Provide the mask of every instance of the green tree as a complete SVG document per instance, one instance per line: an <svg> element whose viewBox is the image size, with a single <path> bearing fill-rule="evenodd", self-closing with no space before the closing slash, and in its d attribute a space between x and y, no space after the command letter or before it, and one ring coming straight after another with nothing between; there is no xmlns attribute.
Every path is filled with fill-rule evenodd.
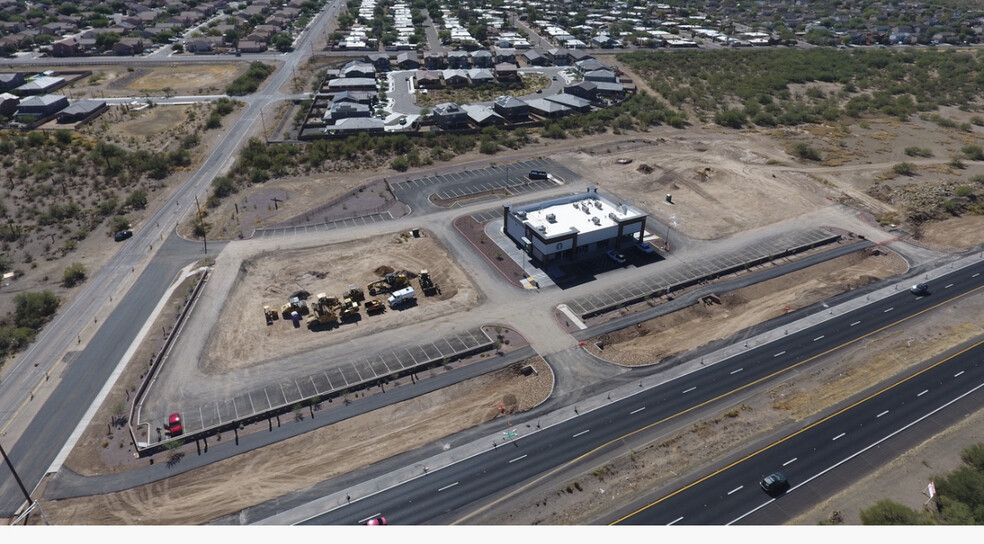
<svg viewBox="0 0 984 544"><path fill-rule="evenodd" d="M123 38L118 33L112 32L106 32L97 35L95 42L96 47L105 50L110 49Z"/></svg>
<svg viewBox="0 0 984 544"><path fill-rule="evenodd" d="M45 290L38 292L24 292L15 296L14 322L16 326L36 330L53 315L61 303L59 297L50 291Z"/></svg>
<svg viewBox="0 0 984 544"><path fill-rule="evenodd" d="M146 208L148 201L148 196L147 191L141 188L138 188L131 192L127 198L125 204L135 210L141 210Z"/></svg>

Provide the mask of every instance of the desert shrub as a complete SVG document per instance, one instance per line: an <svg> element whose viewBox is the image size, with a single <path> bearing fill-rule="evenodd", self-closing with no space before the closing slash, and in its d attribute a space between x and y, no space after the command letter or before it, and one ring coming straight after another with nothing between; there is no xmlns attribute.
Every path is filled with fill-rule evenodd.
<svg viewBox="0 0 984 544"><path fill-rule="evenodd" d="M977 145L967 145L962 148L961 151L969 160L979 161L984 160L984 149Z"/></svg>
<svg viewBox="0 0 984 544"><path fill-rule="evenodd" d="M402 172L406 171L409 166L407 159L403 156L398 156L391 160L390 167L397 171Z"/></svg>
<svg viewBox="0 0 984 544"><path fill-rule="evenodd" d="M905 147L905 153L907 156L924 157L932 157L933 155L932 151L927 148L922 148L915 146Z"/></svg>
<svg viewBox="0 0 984 544"><path fill-rule="evenodd" d="M912 176L915 172L915 165L911 163L906 162L902 162L894 165L892 171L899 175Z"/></svg>
<svg viewBox="0 0 984 544"><path fill-rule="evenodd" d="M804 142L799 142L794 147L794 151L795 155L805 160L815 161L819 162L821 159L820 153L812 147Z"/></svg>
<svg viewBox="0 0 984 544"><path fill-rule="evenodd" d="M890 500L885 499L880 501L873 506L866 509L861 510L859 515L862 525L916 525L925 524L924 518L916 511L909 507Z"/></svg>
<svg viewBox="0 0 984 544"><path fill-rule="evenodd" d="M148 201L148 196L147 191L141 188L138 188L131 192L124 203L131 208L137 210L141 210L146 208Z"/></svg>
<svg viewBox="0 0 984 544"><path fill-rule="evenodd" d="M82 263L76 262L68 266L63 273L63 279L62 284L66 287L73 287L83 282L86 278L86 271L85 267Z"/></svg>

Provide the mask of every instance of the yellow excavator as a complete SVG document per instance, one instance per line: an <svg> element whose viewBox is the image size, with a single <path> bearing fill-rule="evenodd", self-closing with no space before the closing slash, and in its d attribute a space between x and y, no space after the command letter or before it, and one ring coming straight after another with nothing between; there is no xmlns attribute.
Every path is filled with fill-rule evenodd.
<svg viewBox="0 0 984 544"><path fill-rule="evenodd" d="M372 282L366 287L370 295L375 295L384 292L388 292L409 286L411 281L405 273L388 273L383 279Z"/></svg>

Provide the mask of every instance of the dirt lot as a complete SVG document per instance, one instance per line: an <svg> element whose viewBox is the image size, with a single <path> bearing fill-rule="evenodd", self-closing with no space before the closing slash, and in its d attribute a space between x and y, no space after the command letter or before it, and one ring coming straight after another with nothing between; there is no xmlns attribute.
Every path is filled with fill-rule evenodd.
<svg viewBox="0 0 984 544"><path fill-rule="evenodd" d="M191 95L222 94L226 85L248 69L248 63L244 62L221 64L195 64L182 62L151 67L129 67L113 65L86 67L94 73L90 77L79 81L70 87L74 98L161 95Z"/></svg>
<svg viewBox="0 0 984 544"><path fill-rule="evenodd" d="M428 232L421 230L421 238L414 238L408 233L399 233L372 239L364 239L331 246L284 251L257 256L243 263L230 301L250 301L251 304L230 303L224 313L229 319L222 320L213 332L203 360L203 371L218 373L249 367L283 354L284 346L289 344L293 353L385 330L406 319L420 321L475 306L479 293L449 256L442 244ZM418 306L411 317L388 310L379 315L361 314L361 320L343 323L335 331L296 331L290 321L281 319L267 326L262 313L263 304L279 309L294 292L303 290L315 295L322 292L340 298L350 284L366 289L367 283L380 279L386 271L404 271L414 278L421 269L428 269L439 288L439 294L431 297L417 296ZM366 297L384 299L383 294L373 297L365 290ZM418 281L411 280L412 287L419 288Z"/></svg>
<svg viewBox="0 0 984 544"><path fill-rule="evenodd" d="M906 271L907 267L903 259L893 253L875 249L853 253L793 273L719 296L720 303L701 304L606 335L595 340L603 342L604 349L599 349L594 341L588 343L588 349L597 356L616 363L631 366L655 364L667 357L695 349L714 339L726 338L747 328L797 309L822 301L832 296ZM706 334L692 334L695 329L714 330Z"/></svg>

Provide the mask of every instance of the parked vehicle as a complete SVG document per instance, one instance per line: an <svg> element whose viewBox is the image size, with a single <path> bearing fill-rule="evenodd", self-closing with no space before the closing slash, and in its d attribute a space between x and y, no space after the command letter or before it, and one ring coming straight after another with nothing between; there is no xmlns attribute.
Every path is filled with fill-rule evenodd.
<svg viewBox="0 0 984 544"><path fill-rule="evenodd" d="M627 261L624 255L616 250L613 249L606 252L607 257L619 265L624 265Z"/></svg>
<svg viewBox="0 0 984 544"><path fill-rule="evenodd" d="M544 171L532 170L528 173L529 180L546 180L548 177L548 173Z"/></svg>
<svg viewBox="0 0 984 544"><path fill-rule="evenodd" d="M180 414L179 412L175 412L170 415L168 419L167 428L168 432L172 437L181 435L183 432L183 428Z"/></svg>
<svg viewBox="0 0 984 544"><path fill-rule="evenodd" d="M132 237L133 234L131 230L124 230L115 234L114 239L117 243L118 242L124 241Z"/></svg>
<svg viewBox="0 0 984 544"><path fill-rule="evenodd" d="M406 288L394 291L387 301L389 306L393 308L404 305L415 299L415 290L411 287L406 287Z"/></svg>

